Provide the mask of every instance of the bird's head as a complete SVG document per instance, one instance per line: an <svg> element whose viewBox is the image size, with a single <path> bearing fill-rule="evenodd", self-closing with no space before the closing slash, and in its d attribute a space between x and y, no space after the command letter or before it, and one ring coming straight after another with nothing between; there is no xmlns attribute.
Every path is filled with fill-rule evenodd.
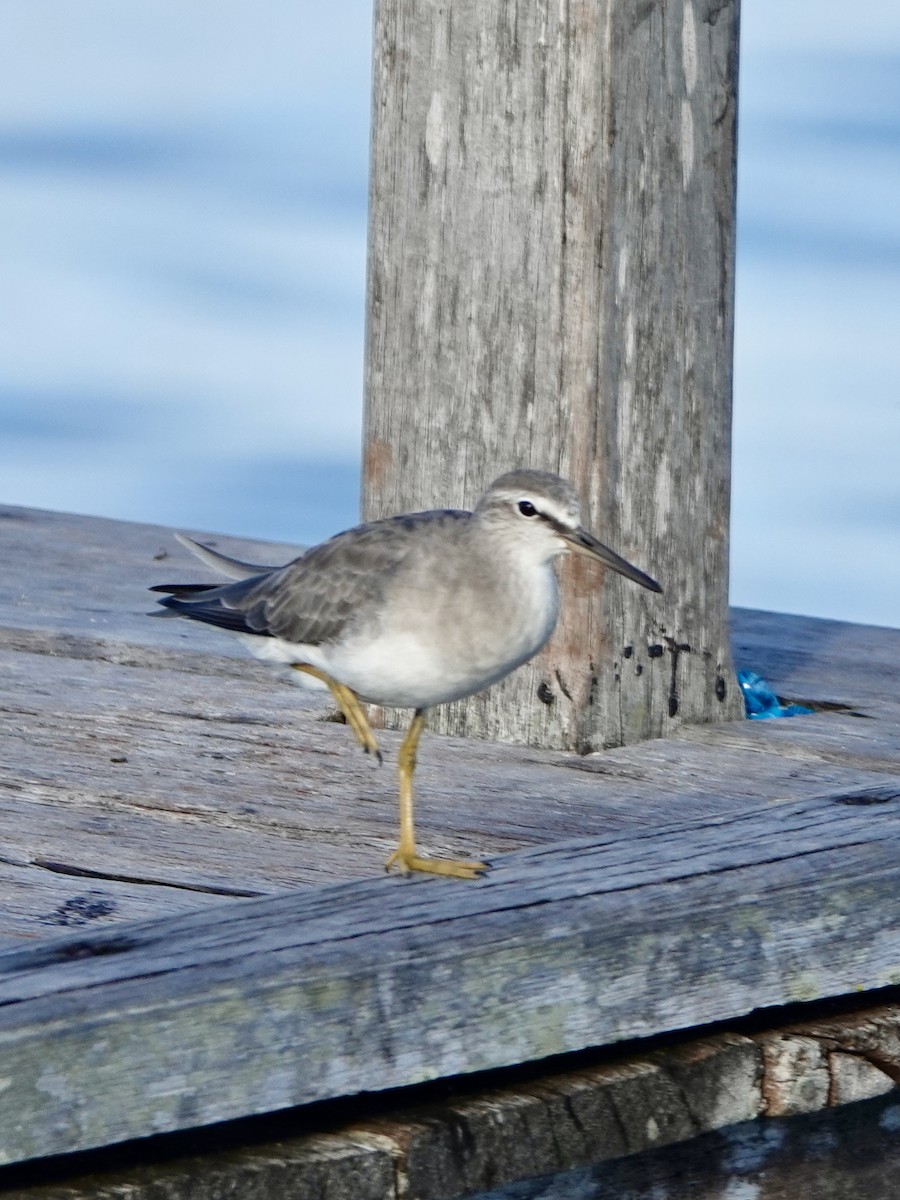
<svg viewBox="0 0 900 1200"><path fill-rule="evenodd" d="M574 488L567 481L552 473L522 468L495 479L474 512L482 522L501 529L508 544L514 545L543 561L548 561L568 551L587 556L651 591L662 592L659 584L595 538L582 526L580 501Z"/></svg>

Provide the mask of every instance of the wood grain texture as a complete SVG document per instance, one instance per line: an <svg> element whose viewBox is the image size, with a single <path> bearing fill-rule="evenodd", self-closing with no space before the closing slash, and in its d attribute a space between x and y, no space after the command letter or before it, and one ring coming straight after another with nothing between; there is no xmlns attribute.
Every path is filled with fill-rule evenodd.
<svg viewBox="0 0 900 1200"><path fill-rule="evenodd" d="M759 1008L900 983L900 781L894 781L892 799L869 803L846 793L748 811L727 821L715 819L508 856L487 879L467 888L441 881L384 879L268 898L0 953L0 1053L8 1086L0 1095L1 1159L11 1161L343 1095L479 1070L735 1017Z"/></svg>
<svg viewBox="0 0 900 1200"><path fill-rule="evenodd" d="M13 652L0 647L0 731L5 756L0 772L0 937L46 938L60 929L101 925L201 907L237 896L377 876L397 837L395 760L399 735L385 731L380 738L387 760L381 770L360 753L345 727L321 720L322 707L276 675L239 674L240 660L222 658L224 675L195 669L175 670L165 655L155 670L92 658ZM760 803L879 783L900 768L897 726L887 719L817 715L782 730L748 722L719 727L719 741L663 740L582 757L427 735L420 753L417 808L422 845L434 854L486 856L606 832L639 831L674 820L732 813Z"/></svg>
<svg viewBox="0 0 900 1200"><path fill-rule="evenodd" d="M323 701L254 659L233 636L182 621L149 619L146 587L161 580L197 578L197 564L163 528L7 508L0 519L4 573L0 583L0 802L0 939L35 939L212 906L246 895L376 877L396 841L396 733L379 734L388 761L380 771L359 753L346 729L327 720ZM678 737L581 756L427 735L419 758L417 814L422 845L436 855L486 857L602 833L637 832L676 820L728 815L751 805L871 785L900 770L894 679L900 667L900 632L736 610L733 621L740 664L760 668L789 697L844 705L801 720L682 728ZM252 544L218 537L209 539L244 558L284 562L295 548Z"/></svg>
<svg viewBox="0 0 900 1200"><path fill-rule="evenodd" d="M5 505L0 505L0 543L5 568L0 577L0 645L40 653L145 666L167 660L181 670L205 670L227 675L231 658L242 660L238 670L245 675L256 667L239 642L206 628L188 629L182 620L148 619L148 613L161 611L147 589L160 582L217 578L176 541L173 530L158 526ZM243 553L248 560L283 564L302 551L296 546L232 538L219 534L197 534L199 539L228 553Z"/></svg>
<svg viewBox="0 0 900 1200"><path fill-rule="evenodd" d="M142 1148L131 1147L127 1165L111 1172L95 1169L89 1172L82 1161L74 1168L79 1174L54 1183L21 1181L21 1175L35 1175L28 1168L18 1171L19 1181L1 1191L10 1200L232 1200L398 1200L390 1143L361 1132L350 1136L319 1134L282 1139L260 1146L241 1147L234 1144L203 1153L199 1148L174 1160L164 1154L161 1161L150 1156L139 1167L135 1161L143 1159Z"/></svg>
<svg viewBox="0 0 900 1200"><path fill-rule="evenodd" d="M858 1113L859 1101L892 1094L894 1115L898 1112L895 1081L900 1073L900 1008L883 1006L748 1034L734 1031L685 1040L632 1055L585 1056L562 1071L541 1069L466 1089L461 1080L440 1099L417 1092L398 1097L400 1105L323 1124L302 1109L267 1121L266 1140L236 1149L235 1129L192 1134L187 1154L174 1156L171 1140L131 1147L126 1163L94 1158L92 1171L49 1186L26 1186L40 1171L19 1172L11 1188L8 1172L0 1175L0 1187L11 1200L221 1200L223 1194L266 1200L273 1196L322 1196L332 1200L462 1200L512 1184L511 1197L574 1195L572 1172L640 1155L647 1161L662 1148L695 1143L695 1159L703 1159L704 1134L717 1130L734 1139L780 1146L787 1131L783 1119L850 1105ZM735 1160L728 1154L718 1170L723 1189L734 1184ZM704 1171L686 1172L691 1199ZM890 1189L865 1193L882 1200ZM811 1156L822 1158L821 1139ZM794 1153L801 1170L807 1155ZM648 1200L663 1194L649 1188ZM585 1178L586 1197L595 1196Z"/></svg>
<svg viewBox="0 0 900 1200"><path fill-rule="evenodd" d="M383 877L380 864L396 839L394 773L374 770L318 703L251 658L227 635L146 616L148 584L197 574L189 558L168 560L166 530L7 509L0 523L5 569L0 596L0 821L0 1076L0 1123L6 1160L84 1147L358 1091L393 1086L729 1018L767 1004L837 995L900 981L897 898L900 753L894 682L900 651L898 633L753 613L735 613L736 644L782 693L840 707L791 721L682 728L678 737L582 756L434 736L423 745L419 774L422 840L434 853L471 853L497 860L491 877L474 885ZM850 1096L872 1088L872 1072L846 1062L831 1077ZM233 543L236 554L277 562L285 553ZM391 758L399 737L387 730L380 736ZM384 1158L362 1156L380 1172Z"/></svg>
<svg viewBox="0 0 900 1200"><path fill-rule="evenodd" d="M564 605L555 640L534 662L486 694L450 706L435 716L436 728L543 746L595 749L668 733L682 724L732 719L741 713L727 640L727 558L732 324L736 9L720 0L508 6L498 0L412 7L397 0L377 4L368 282L364 510L369 517L416 508L471 505L494 476L518 464L555 470L570 478L584 497L587 521L598 536L661 580L666 595L654 598L579 561L562 565Z"/></svg>

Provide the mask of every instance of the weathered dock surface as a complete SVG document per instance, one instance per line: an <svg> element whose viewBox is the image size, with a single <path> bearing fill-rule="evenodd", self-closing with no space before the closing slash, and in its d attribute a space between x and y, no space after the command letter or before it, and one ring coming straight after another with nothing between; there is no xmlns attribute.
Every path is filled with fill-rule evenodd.
<svg viewBox="0 0 900 1200"><path fill-rule="evenodd" d="M148 619L150 584L197 576L197 568L166 530L5 507L0 512L4 570L0 583L0 719L2 723L0 882L0 1050L7 1085L0 1095L0 1161L13 1162L364 1092L540 1060L547 1056L739 1020L758 1009L858 995L900 985L900 632L760 613L734 612L734 658L767 676L781 696L816 706L811 717L685 729L677 738L582 757L435 737L423 741L417 781L422 844L435 853L490 858L495 870L478 883L384 877L380 865L396 840L394 732L380 735L389 763L376 770L318 700L250 658L234 638L181 621ZM217 544L250 559L281 562L291 551L218 539ZM899 1054L893 1065L869 1096L900 1077Z"/></svg>

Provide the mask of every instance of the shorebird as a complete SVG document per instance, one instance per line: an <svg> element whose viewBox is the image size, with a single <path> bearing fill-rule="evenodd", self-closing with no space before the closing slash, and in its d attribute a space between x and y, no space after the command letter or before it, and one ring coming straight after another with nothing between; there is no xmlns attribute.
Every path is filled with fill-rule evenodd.
<svg viewBox="0 0 900 1200"><path fill-rule="evenodd" d="M280 568L233 560L178 534L181 541L207 565L232 578L230 584L162 584L151 590L169 593L158 602L175 614L242 633L258 657L289 665L314 686L327 687L363 750L382 759L362 703L415 710L398 755L400 841L385 867L472 879L489 868L482 862L425 857L416 852L412 784L420 738L429 708L474 694L503 678L542 649L556 626L559 602L553 559L568 551L586 555L652 592L662 591L655 581L590 535L582 526L578 496L569 482L549 472L521 469L503 475L492 484L473 511L439 510L400 515L354 527L314 547Z"/></svg>

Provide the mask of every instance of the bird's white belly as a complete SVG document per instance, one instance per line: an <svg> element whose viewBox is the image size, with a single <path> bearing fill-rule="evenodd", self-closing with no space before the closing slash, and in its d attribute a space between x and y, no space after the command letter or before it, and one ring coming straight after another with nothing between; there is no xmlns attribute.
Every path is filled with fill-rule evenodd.
<svg viewBox="0 0 900 1200"><path fill-rule="evenodd" d="M382 621L350 630L337 642L318 645L296 644L279 637L244 636L255 656L276 664L309 664L350 688L366 702L392 707L426 708L465 697L492 685L533 656L545 643L555 627L558 610L556 575L548 564L545 570L529 573L527 580L505 578L505 584L488 609L478 609L464 597L424 612L420 606L400 618L396 611L385 613ZM322 688L325 683L302 672L295 679L305 687Z"/></svg>
<svg viewBox="0 0 900 1200"><path fill-rule="evenodd" d="M393 624L374 638L361 633L327 650L328 672L369 702L394 707L425 708L459 699L486 688L529 659L546 642L555 626L558 608L556 581L551 568L537 581L529 580L530 587L509 595L507 611L488 613L488 619L473 619L471 612L414 621L403 627Z"/></svg>

